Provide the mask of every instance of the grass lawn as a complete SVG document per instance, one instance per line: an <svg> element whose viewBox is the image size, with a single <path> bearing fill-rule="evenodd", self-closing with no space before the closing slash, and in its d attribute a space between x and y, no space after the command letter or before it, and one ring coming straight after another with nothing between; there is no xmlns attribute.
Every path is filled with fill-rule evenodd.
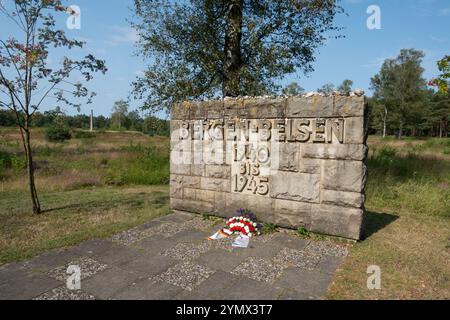
<svg viewBox="0 0 450 320"><path fill-rule="evenodd" d="M26 259L49 249L73 245L85 240L97 237L107 237L113 234L133 227L159 216L169 214L168 181L169 170L167 137L151 137L135 132L97 132L94 138L73 139L63 143L53 143L47 142L41 129L33 130L32 134L37 168L36 181L43 213L38 216L32 216L22 153L17 130L12 128L0 128L0 155L8 165L0 166L0 265L8 262Z"/></svg>
<svg viewBox="0 0 450 320"><path fill-rule="evenodd" d="M169 212L168 203L169 147L168 138L146 136L138 133L119 133L109 132L97 133L94 138L73 139L64 144L46 143L41 130L33 131L37 165L37 184L44 213L39 216L31 215L24 171L21 165L20 146L16 130L0 127L0 152L7 153L10 158L8 167L0 168L0 264L28 258L52 248L67 246L95 237L106 237ZM400 141L390 138L369 137L369 176L366 193L368 236L365 240L354 244L342 268L338 271L328 292L327 299L450 299L450 139L404 139ZM381 269L381 290L367 290L366 283L368 275L366 271L369 265L378 265Z"/></svg>
<svg viewBox="0 0 450 320"><path fill-rule="evenodd" d="M152 219L169 213L168 200L168 186L141 186L137 187L111 187L89 188L70 191L42 193L40 201L44 204L44 212L38 216L31 214L28 200L23 193L17 192L3 193L0 203L0 264L29 258L50 249L73 245L88 239L106 237L141 224Z"/></svg>
<svg viewBox="0 0 450 320"><path fill-rule="evenodd" d="M450 146L450 139L437 139L396 141L392 139L382 139L370 136L369 178L366 193L367 199L366 204L369 236L365 240L354 245L341 270L336 274L332 285L329 289L328 298L333 299L450 299L450 157L446 152ZM381 290L368 290L366 286L368 275L366 271L369 265L378 265L381 269Z"/></svg>

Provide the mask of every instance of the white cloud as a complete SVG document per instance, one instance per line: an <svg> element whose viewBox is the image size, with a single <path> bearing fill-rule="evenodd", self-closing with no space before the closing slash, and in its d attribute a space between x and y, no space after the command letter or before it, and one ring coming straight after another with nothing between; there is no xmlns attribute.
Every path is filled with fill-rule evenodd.
<svg viewBox="0 0 450 320"><path fill-rule="evenodd" d="M128 27L121 27L115 26L117 27L112 27L113 32L115 32L115 34L111 36L109 41L106 42L110 44L114 46L124 43L136 43L139 39L138 33L137 32L134 28Z"/></svg>
<svg viewBox="0 0 450 320"><path fill-rule="evenodd" d="M430 36L430 39L435 42L439 43L443 43L448 42L448 39L435 36Z"/></svg>
<svg viewBox="0 0 450 320"><path fill-rule="evenodd" d="M446 8L444 8L439 11L439 15L442 16L449 16L450 14L450 7Z"/></svg>

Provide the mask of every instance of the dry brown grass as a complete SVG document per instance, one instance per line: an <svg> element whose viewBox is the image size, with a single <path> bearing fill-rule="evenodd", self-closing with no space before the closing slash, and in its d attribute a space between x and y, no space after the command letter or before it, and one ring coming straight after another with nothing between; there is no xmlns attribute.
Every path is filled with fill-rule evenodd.
<svg viewBox="0 0 450 320"><path fill-rule="evenodd" d="M27 198L23 198L21 193L4 193L0 202L0 218L2 222L0 226L0 264L28 258L49 249L73 245L87 239L98 237L107 237L113 234L130 228L145 222L151 219L168 213L168 186L151 186L149 187L117 188L97 188L85 189L62 192L51 192L43 194L41 198L44 211L40 216L31 214Z"/></svg>

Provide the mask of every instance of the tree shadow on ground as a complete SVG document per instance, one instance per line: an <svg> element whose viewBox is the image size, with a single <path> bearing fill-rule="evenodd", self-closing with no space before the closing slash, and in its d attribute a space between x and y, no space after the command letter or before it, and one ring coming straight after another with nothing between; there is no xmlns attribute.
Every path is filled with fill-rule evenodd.
<svg viewBox="0 0 450 320"><path fill-rule="evenodd" d="M368 238L379 231L387 226L399 218L399 216L393 214L373 212L368 210L365 215L364 227L362 241Z"/></svg>

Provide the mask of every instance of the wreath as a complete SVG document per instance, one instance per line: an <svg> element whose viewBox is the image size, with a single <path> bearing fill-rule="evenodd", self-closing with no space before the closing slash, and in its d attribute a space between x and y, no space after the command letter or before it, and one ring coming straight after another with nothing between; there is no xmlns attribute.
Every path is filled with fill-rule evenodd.
<svg viewBox="0 0 450 320"><path fill-rule="evenodd" d="M260 229L258 224L256 221L256 215L250 210L241 208L235 212L231 218L226 221L230 233L235 234L242 234L251 237L256 235L260 235Z"/></svg>

